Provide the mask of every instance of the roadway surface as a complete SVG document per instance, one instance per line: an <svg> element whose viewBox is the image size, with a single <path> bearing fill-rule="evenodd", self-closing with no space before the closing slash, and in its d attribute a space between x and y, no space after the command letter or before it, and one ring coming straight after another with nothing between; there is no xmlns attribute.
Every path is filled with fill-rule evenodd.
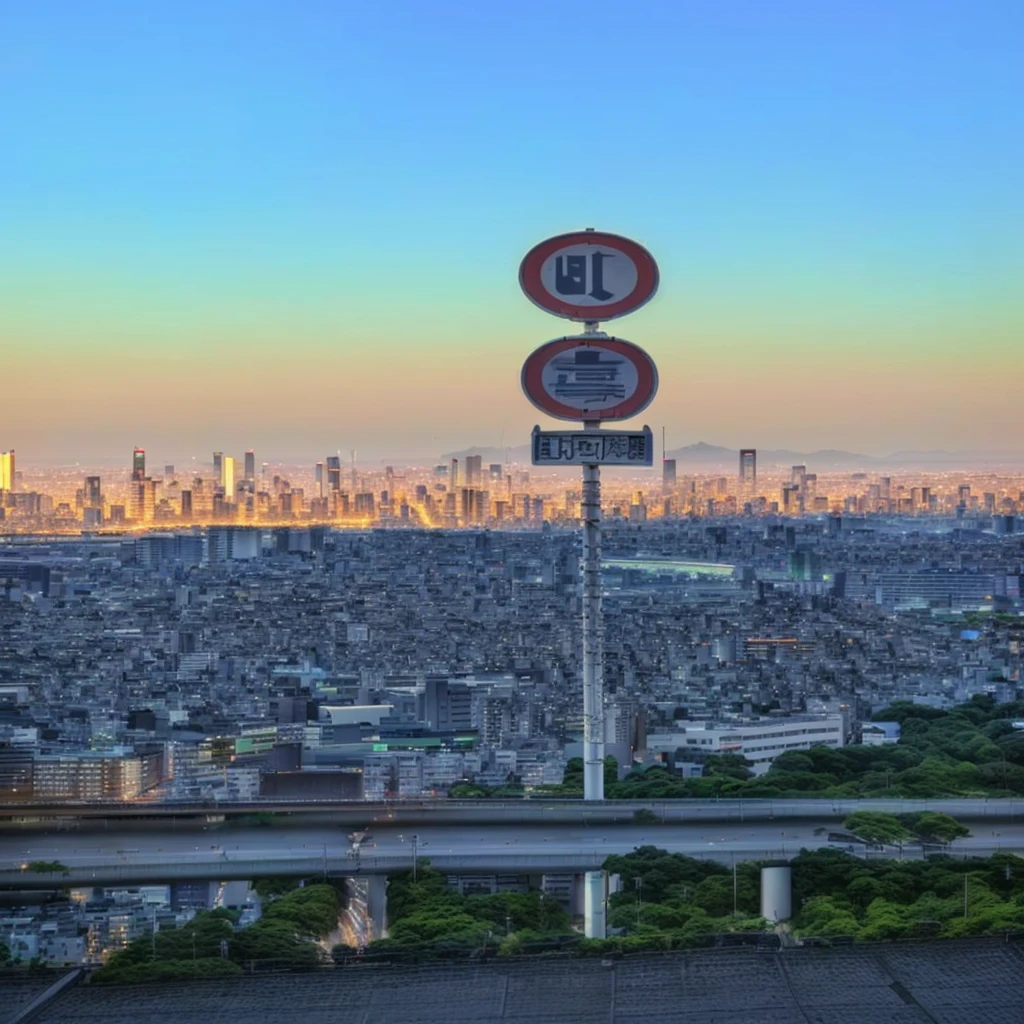
<svg viewBox="0 0 1024 1024"><path fill-rule="evenodd" d="M358 848L344 828L326 826L275 828L218 828L174 834L110 830L103 834L5 834L0 837L0 888L43 888L47 881L58 886L163 883L187 879L231 880L274 875L377 875L411 867L414 854L446 872L470 874L533 874L597 870L609 855L627 853L644 844L691 856L722 861L791 858L803 848L846 846L828 841L828 833L838 827L833 820L798 823L756 822L685 825L671 824L582 827L577 825L549 826L417 827L415 832L390 823L371 824ZM973 829L973 837L955 842L952 854L986 856L998 851L1024 853L1024 825L987 823ZM59 861L68 873L43 875L23 868L33 861ZM900 857L898 849L868 850L858 845L851 851L868 856ZM907 858L923 856L921 845L906 845L901 855Z"/></svg>
<svg viewBox="0 0 1024 1024"><path fill-rule="evenodd" d="M775 819L815 820L829 817L836 821L859 810L900 814L942 811L964 820L1024 820L1024 799L950 799L946 800L874 799L749 799L623 800L591 802L536 796L529 799L495 800L404 799L385 802L320 800L267 800L230 804L165 803L9 804L0 807L0 821L6 829L26 820L62 819L108 821L128 819L173 825L174 820L219 816L242 819L266 812L292 820L322 819L329 822L357 826L384 815L397 822L422 824L549 823L559 826L570 823L629 823L637 810L648 810L664 821L737 821Z"/></svg>

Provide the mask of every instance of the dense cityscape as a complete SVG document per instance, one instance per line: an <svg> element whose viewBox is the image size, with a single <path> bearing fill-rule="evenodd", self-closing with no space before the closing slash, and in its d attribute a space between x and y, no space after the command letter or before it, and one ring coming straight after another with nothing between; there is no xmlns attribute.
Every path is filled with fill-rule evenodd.
<svg viewBox="0 0 1024 1024"><path fill-rule="evenodd" d="M465 453L430 468L341 469L339 459L280 473L220 454L182 487L172 465L153 478L140 448L123 474L27 473L6 452L0 464L5 533L0 549L0 801L12 807L103 805L230 807L285 801L394 801L581 795L572 759L581 757L583 730L579 660L579 494L568 480ZM939 714L973 701L1012 708L1021 698L1022 479L1011 471L902 473L758 467L756 452L745 450L731 475L676 473L676 460L665 458L657 485L608 477L603 545L605 740L609 798L805 795L939 797L1024 793L1024 762L1012 745L982 756L974 776L922 778L914 764L872 765L829 790L794 781L793 753L901 747L900 722L874 720L886 708L912 706ZM242 930L261 918L259 882L255 880L74 889L67 901L0 912L0 939L20 959L58 964L100 963L148 935L222 908ZM350 880L331 941L362 950L375 937L367 883ZM525 892L522 875L449 875L458 891ZM546 897L576 914L571 874L549 872L535 880Z"/></svg>

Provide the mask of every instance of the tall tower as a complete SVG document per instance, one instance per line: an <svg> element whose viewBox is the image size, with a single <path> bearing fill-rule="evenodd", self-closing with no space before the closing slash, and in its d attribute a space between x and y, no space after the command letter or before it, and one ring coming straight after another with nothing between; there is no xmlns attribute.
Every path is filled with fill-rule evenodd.
<svg viewBox="0 0 1024 1024"><path fill-rule="evenodd" d="M756 486L756 449L741 449L739 453L739 474L741 490L753 491Z"/></svg>
<svg viewBox="0 0 1024 1024"><path fill-rule="evenodd" d="M101 478L98 476L87 476L85 479L85 486L84 503L86 508L102 508L103 504L101 486Z"/></svg>
<svg viewBox="0 0 1024 1024"><path fill-rule="evenodd" d="M458 482L458 459L455 458L451 459L449 477L449 493L455 493Z"/></svg>
<svg viewBox="0 0 1024 1024"><path fill-rule="evenodd" d="M244 457L244 479L248 481L254 481L256 476L255 455L254 450L246 450Z"/></svg>
<svg viewBox="0 0 1024 1024"><path fill-rule="evenodd" d="M0 491L10 491L14 489L15 471L15 452L12 448L12 450L0 453Z"/></svg>
<svg viewBox="0 0 1024 1024"><path fill-rule="evenodd" d="M662 491L665 495L671 494L675 490L677 478L676 469L676 459L663 458Z"/></svg>
<svg viewBox="0 0 1024 1024"><path fill-rule="evenodd" d="M146 458L144 449L137 447L133 450L132 471L132 481L140 481L144 479L146 475Z"/></svg>
<svg viewBox="0 0 1024 1024"><path fill-rule="evenodd" d="M337 492L341 490L341 455L327 456L326 465L328 491Z"/></svg>
<svg viewBox="0 0 1024 1024"><path fill-rule="evenodd" d="M214 479L220 483L222 476L223 452L213 452L213 469Z"/></svg>
<svg viewBox="0 0 1024 1024"><path fill-rule="evenodd" d="M465 473L466 477L465 482L467 487L474 488L480 486L482 471L482 457L479 455L471 455L466 457Z"/></svg>
<svg viewBox="0 0 1024 1024"><path fill-rule="evenodd" d="M235 482L235 459L230 456L222 456L220 483L226 501L230 501L234 498Z"/></svg>

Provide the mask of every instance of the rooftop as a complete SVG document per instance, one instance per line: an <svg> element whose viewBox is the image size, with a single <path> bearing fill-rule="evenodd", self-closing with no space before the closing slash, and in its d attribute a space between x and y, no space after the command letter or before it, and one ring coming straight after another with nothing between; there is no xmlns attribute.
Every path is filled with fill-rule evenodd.
<svg viewBox="0 0 1024 1024"><path fill-rule="evenodd" d="M1024 993L1024 950L1014 944L983 939L939 944L893 944L825 950L791 949L784 952L713 951L631 958L606 966L599 960L540 959L469 965L324 970L315 974L259 976L237 981L214 981L119 987L77 986L59 997L36 1019L41 1024L133 1024L141 1020L175 1022L218 1020L218 1024L392 1024L543 1022L550 1024L637 1024L649 1021L667 1024L1020 1024Z"/></svg>

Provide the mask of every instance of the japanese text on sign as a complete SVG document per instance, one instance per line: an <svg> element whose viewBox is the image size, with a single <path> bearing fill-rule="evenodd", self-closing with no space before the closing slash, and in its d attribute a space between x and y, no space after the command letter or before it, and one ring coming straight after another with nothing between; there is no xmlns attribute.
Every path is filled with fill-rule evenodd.
<svg viewBox="0 0 1024 1024"><path fill-rule="evenodd" d="M653 438L650 430L646 428L641 432L602 432L594 431L572 432L542 432L536 427L533 434L532 453L532 464L537 465L573 465L596 464L640 465L649 466L653 464Z"/></svg>

